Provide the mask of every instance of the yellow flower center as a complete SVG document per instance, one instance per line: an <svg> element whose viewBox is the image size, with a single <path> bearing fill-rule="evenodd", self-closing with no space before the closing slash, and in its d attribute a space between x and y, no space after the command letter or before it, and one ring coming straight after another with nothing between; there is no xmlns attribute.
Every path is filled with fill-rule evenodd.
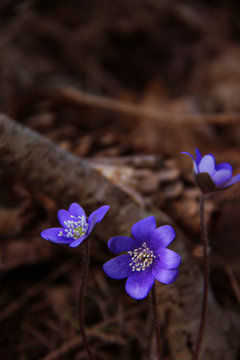
<svg viewBox="0 0 240 360"><path fill-rule="evenodd" d="M129 265L132 269L133 272L138 271L144 270L152 265L153 262L156 257L154 254L154 252L148 248L145 242L140 246L142 247L135 249L132 251L128 251L128 253L131 257L131 261L129 264Z"/></svg>
<svg viewBox="0 0 240 360"><path fill-rule="evenodd" d="M65 225L64 231L61 230L58 235L59 236L64 236L68 238L78 239L86 235L88 228L88 224L83 214L80 218L80 215L77 219L75 216L70 216L75 219L73 220L64 221L64 225Z"/></svg>

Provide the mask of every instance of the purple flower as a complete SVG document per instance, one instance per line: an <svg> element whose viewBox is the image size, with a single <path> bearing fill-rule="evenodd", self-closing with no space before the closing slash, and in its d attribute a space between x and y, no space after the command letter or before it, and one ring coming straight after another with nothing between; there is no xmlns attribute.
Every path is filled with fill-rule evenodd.
<svg viewBox="0 0 240 360"><path fill-rule="evenodd" d="M134 224L132 228L132 238L124 236L119 236L111 238L108 242L108 247L114 254L118 254L122 252L127 252L112 259L104 264L103 269L108 276L114 279L122 279L127 278L125 286L126 292L133 298L139 300L145 298L148 294L152 287L155 279L165 284L170 284L177 278L178 274L177 268L180 265L181 259L179 255L173 251L166 248L175 238L175 232L172 226L166 225L156 228L156 222L153 215Z"/></svg>
<svg viewBox="0 0 240 360"><path fill-rule="evenodd" d="M79 204L73 202L70 206L68 211L63 209L58 211L58 219L62 227L52 228L41 231L41 235L44 239L60 244L67 244L71 247L77 247L89 236L93 229L96 223L99 223L103 218L109 209L110 207L107 205L101 207L96 210L87 218L83 209Z"/></svg>
<svg viewBox="0 0 240 360"><path fill-rule="evenodd" d="M200 187L203 192L208 192L223 189L231 186L236 183L240 181L240 174L236 175L237 176L232 176L232 166L228 163L221 163L217 165L215 163L215 159L212 154L208 154L202 157L201 152L197 149L195 149L196 155L196 160L194 156L187 152L182 152L182 154L185 154L191 157L193 161L193 167L194 177L196 184Z"/></svg>

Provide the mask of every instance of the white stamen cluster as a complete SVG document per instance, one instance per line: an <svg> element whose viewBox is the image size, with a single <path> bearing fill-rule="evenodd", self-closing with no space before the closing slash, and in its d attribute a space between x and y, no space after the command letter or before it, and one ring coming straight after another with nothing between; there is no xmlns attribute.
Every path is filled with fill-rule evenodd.
<svg viewBox="0 0 240 360"><path fill-rule="evenodd" d="M88 224L84 215L80 216L79 216L76 218L75 216L71 216L74 220L63 221L66 228L65 227L64 231L61 230L58 235L59 236L64 236L68 238L78 239L79 238L83 237L87 232L88 228Z"/></svg>
<svg viewBox="0 0 240 360"><path fill-rule="evenodd" d="M129 265L132 269L133 273L135 271L143 271L151 266L153 262L156 257L154 254L154 252L148 248L145 242L144 242L141 247L132 251L128 251L128 253L131 257L131 263L129 263Z"/></svg>

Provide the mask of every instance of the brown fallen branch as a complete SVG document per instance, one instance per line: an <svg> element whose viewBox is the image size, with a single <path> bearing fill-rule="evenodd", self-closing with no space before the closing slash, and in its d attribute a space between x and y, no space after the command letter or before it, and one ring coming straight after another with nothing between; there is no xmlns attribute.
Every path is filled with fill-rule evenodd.
<svg viewBox="0 0 240 360"><path fill-rule="evenodd" d="M153 108L126 102L98 95L88 94L75 88L70 87L66 87L63 89L59 90L55 96L59 97L61 101L69 101L78 104L116 112L128 115L134 118L138 118L155 120L156 122L174 125L175 124L187 125L206 124L221 124L240 123L240 114L238 113L203 114L198 113L194 114L173 114L166 112L153 109Z"/></svg>
<svg viewBox="0 0 240 360"><path fill-rule="evenodd" d="M0 115L0 148L1 168L9 175L18 179L24 183L29 190L41 192L53 198L61 206L66 206L70 203L76 200L89 206L96 207L96 203L103 203L110 202L112 207L112 211L118 212L118 206L114 205L114 201L120 198L124 206L129 203L127 196L106 180L85 161L70 154L60 148L45 138L13 121L4 115Z"/></svg>
<svg viewBox="0 0 240 360"><path fill-rule="evenodd" d="M13 176L23 182L29 190L41 192L55 199L59 206L67 207L69 203L75 201L81 203L84 207L95 209L98 204L109 204L111 208L104 223L98 226L98 234L106 241L110 236L124 234L129 235L131 226L137 221L152 214L156 217L158 224L171 223L170 219L158 210L154 209L147 211L135 204L129 196L102 176L87 162L68 153L35 132L22 126L2 114L0 120L0 151L1 167L5 172L6 176ZM157 289L159 299L158 304L161 315L161 323L164 328L165 340L170 353L170 357L179 360L191 360L191 345L195 340L197 326L199 319L202 288L202 275L198 268L185 249L181 241L182 235L178 234L173 248L182 256L182 263L178 280L173 285L165 286L158 284ZM204 346L201 359L208 360L235 360L238 349L239 334L228 313L220 309L210 291L209 304L209 313ZM236 320L237 314L234 314Z"/></svg>

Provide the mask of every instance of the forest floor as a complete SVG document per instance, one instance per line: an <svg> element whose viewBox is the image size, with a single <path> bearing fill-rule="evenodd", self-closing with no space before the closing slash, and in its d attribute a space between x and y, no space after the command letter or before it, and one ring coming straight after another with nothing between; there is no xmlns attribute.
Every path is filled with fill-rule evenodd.
<svg viewBox="0 0 240 360"><path fill-rule="evenodd" d="M186 150L194 154L194 148L199 148L203 154L214 153L217 162L231 162L235 174L240 173L240 6L237 1L213 1L211 5L204 1L150 1L144 0L100 1L32 1L2 0L0 6L0 100L1 112L46 137L63 149L84 159L125 192L140 206L160 208L185 234L187 250L200 266L202 262L198 208L199 192L192 180L192 161L179 153ZM76 317L81 255L78 249L54 245L39 237L42 230L57 225L57 202L42 193L29 190L22 181L6 176L5 169L0 168L0 257L1 283L0 315L1 337L0 360L51 360L86 359L81 343ZM97 242L92 238L91 245L91 259L85 301L85 320L94 351L100 360L115 359L145 359L149 343L140 329L149 325L148 300L135 302L125 293L122 281L110 281L99 268L111 257L106 245L108 239ZM211 249L211 287L217 302L222 309L239 313L240 295L240 237L240 185L236 184L232 188L209 196L206 207Z"/></svg>

